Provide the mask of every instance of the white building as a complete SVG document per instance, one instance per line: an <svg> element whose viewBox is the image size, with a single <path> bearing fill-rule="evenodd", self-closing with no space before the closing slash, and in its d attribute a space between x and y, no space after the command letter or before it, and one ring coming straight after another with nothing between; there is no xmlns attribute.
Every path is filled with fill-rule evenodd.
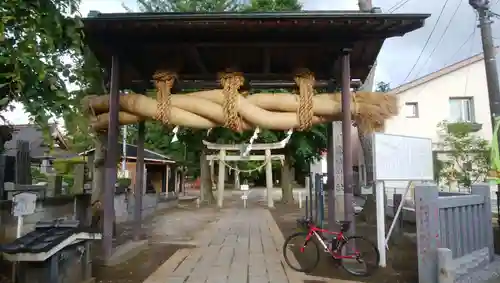
<svg viewBox="0 0 500 283"><path fill-rule="evenodd" d="M473 122L481 125L481 129L475 133L488 141L492 140L491 120L483 54L478 54L391 90L391 93L398 95L400 114L392 118L386 122L385 133L432 138L436 150L442 150L437 145L440 141L438 124L444 120L452 122ZM353 135L353 165L362 167L363 161L361 148L357 135ZM387 182L388 193L403 193L407 182ZM319 162L311 165L311 172L326 172L326 157ZM363 173L359 177L363 183Z"/></svg>
<svg viewBox="0 0 500 283"><path fill-rule="evenodd" d="M452 122L472 122L480 124L482 128L476 133L490 142L492 137L491 120L483 54L479 54L400 86L390 91L398 96L400 105L400 114L387 121L385 131L387 133L431 138L435 144L439 142L438 123L444 120Z"/></svg>

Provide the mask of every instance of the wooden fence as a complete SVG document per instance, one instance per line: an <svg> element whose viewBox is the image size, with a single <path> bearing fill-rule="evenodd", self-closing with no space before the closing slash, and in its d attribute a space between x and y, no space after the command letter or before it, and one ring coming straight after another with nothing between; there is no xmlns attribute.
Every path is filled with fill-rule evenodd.
<svg viewBox="0 0 500 283"><path fill-rule="evenodd" d="M470 194L460 193L440 193L436 185L420 185L415 187L415 207L417 227L417 238L419 283L446 282L454 282L471 271L489 264L493 259L494 255L490 187L486 184L479 184L473 186Z"/></svg>

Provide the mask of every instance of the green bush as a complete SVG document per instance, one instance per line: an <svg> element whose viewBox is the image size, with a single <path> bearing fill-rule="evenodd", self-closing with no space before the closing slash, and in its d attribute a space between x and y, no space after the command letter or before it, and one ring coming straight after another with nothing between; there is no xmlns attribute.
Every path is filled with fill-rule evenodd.
<svg viewBox="0 0 500 283"><path fill-rule="evenodd" d="M77 157L61 159L57 159L53 161L53 167L56 172L61 175L66 175L72 173L75 164L81 164L86 162L84 157L80 156L77 156Z"/></svg>
<svg viewBox="0 0 500 283"><path fill-rule="evenodd" d="M131 184L131 179L129 178L118 178L117 181L119 187L129 187Z"/></svg>

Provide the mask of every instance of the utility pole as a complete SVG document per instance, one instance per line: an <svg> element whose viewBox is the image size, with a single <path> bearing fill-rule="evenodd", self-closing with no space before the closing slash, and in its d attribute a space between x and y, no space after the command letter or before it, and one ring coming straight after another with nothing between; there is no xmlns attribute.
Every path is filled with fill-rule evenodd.
<svg viewBox="0 0 500 283"><path fill-rule="evenodd" d="M358 3L359 11L364 12L371 12L372 8L372 0L358 0Z"/></svg>
<svg viewBox="0 0 500 283"><path fill-rule="evenodd" d="M496 50L493 42L492 29L492 23L491 16L498 16L490 10L490 0L469 0L469 4L478 12L479 17L479 21L485 66L489 101L491 116L492 129L494 132L496 121L496 117L500 117L500 87L498 77L498 72L496 64ZM496 195L497 195L497 208L500 200L500 184L498 184ZM500 217L498 222L500 226Z"/></svg>

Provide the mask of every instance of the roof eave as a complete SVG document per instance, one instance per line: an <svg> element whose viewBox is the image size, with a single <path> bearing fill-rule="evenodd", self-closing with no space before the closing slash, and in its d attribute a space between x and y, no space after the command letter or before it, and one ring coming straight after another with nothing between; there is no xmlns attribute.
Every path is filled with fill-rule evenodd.
<svg viewBox="0 0 500 283"><path fill-rule="evenodd" d="M141 20L145 21L166 20L234 20L249 19L261 20L270 19L274 20L285 19L336 19L355 18L378 19L382 18L391 19L419 19L424 20L430 16L430 14L400 14L378 13L355 11L345 11L340 10L336 11L312 11L290 12L268 12L246 13L241 12L237 13L226 12L220 13L175 13L171 12L153 13L98 13L94 16L84 18L83 21L103 21L114 20L118 21L123 20Z"/></svg>

